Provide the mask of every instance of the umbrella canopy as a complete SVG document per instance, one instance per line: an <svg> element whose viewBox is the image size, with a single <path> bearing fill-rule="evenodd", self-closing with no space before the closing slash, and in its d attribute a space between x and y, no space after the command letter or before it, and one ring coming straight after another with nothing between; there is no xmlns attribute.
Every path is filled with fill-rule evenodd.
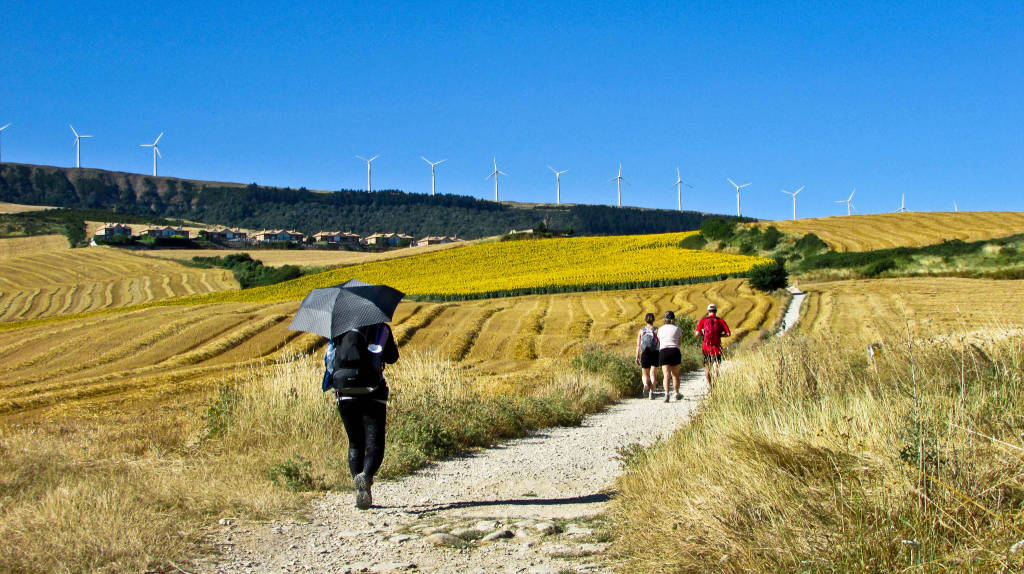
<svg viewBox="0 0 1024 574"><path fill-rule="evenodd" d="M310 332L332 339L349 330L364 326L390 321L396 308L404 293L385 285L374 285L353 279L339 285L312 290L305 298L290 325L289 330Z"/></svg>

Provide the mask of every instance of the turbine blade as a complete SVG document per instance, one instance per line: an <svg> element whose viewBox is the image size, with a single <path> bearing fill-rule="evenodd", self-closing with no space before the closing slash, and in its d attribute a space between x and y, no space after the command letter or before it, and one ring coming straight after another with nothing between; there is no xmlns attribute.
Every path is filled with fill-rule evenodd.
<svg viewBox="0 0 1024 574"><path fill-rule="evenodd" d="M162 131L158 136L154 142L154 145L156 145L162 137L164 134Z"/></svg>
<svg viewBox="0 0 1024 574"><path fill-rule="evenodd" d="M446 159L444 159L439 161L434 165L438 165L448 160Z"/></svg>
<svg viewBox="0 0 1024 574"><path fill-rule="evenodd" d="M366 158L361 157L363 156L356 155L355 157L365 162L366 160L367 162Z"/></svg>
<svg viewBox="0 0 1024 574"><path fill-rule="evenodd" d="M2 131L7 128L12 124L10 122L2 127L0 127L0 131Z"/></svg>
<svg viewBox="0 0 1024 574"><path fill-rule="evenodd" d="M381 157L378 155L374 155L373 157L368 160L368 162L372 162L373 161L379 157Z"/></svg>
<svg viewBox="0 0 1024 574"><path fill-rule="evenodd" d="M71 130L74 134L77 138L78 137L78 133L77 132L70 123L69 126Z"/></svg>
<svg viewBox="0 0 1024 574"><path fill-rule="evenodd" d="M427 163L433 165L435 165L431 161L423 156L421 156L421 160L422 159Z"/></svg>
<svg viewBox="0 0 1024 574"><path fill-rule="evenodd" d="M751 183L748 183L744 184L737 187L741 189L743 188L751 185Z"/></svg>
<svg viewBox="0 0 1024 574"><path fill-rule="evenodd" d="M162 155L158 147L154 146L154 150L157 156L161 158L162 158Z"/></svg>
<svg viewBox="0 0 1024 574"><path fill-rule="evenodd" d="M805 187L806 186L802 186L793 194L799 194Z"/></svg>
<svg viewBox="0 0 1024 574"><path fill-rule="evenodd" d="M736 183L732 180L730 178L726 178L729 183L735 187L738 187Z"/></svg>

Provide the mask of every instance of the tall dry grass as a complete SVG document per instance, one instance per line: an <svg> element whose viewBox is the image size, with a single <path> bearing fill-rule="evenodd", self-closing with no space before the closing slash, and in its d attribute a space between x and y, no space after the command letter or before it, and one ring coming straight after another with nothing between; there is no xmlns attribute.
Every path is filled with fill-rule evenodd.
<svg viewBox="0 0 1024 574"><path fill-rule="evenodd" d="M1024 527L1024 334L1016 330L985 341L960 335L932 338L903 334L884 339L874 361L868 358L866 341L820 337L785 337L738 356L694 421L664 444L637 457L622 478L613 514L617 527L615 547L627 570L639 572L693 572L1004 571L1024 568Z"/></svg>
<svg viewBox="0 0 1024 574"><path fill-rule="evenodd" d="M172 570L188 564L188 557L203 552L202 535L218 517L267 517L300 510L310 494L327 489L351 489L346 460L347 441L331 395L320 392L321 357L302 355L271 364L239 370L205 402L189 405L153 405L146 416L78 413L36 425L4 427L0 444L0 572L115 572L153 569ZM497 392L477 381L469 372L435 354L406 353L387 373L393 389L388 415L389 437L382 477L392 477L408 472L429 460L485 445L544 426L574 424L619 396L621 386L563 364L546 383Z"/></svg>

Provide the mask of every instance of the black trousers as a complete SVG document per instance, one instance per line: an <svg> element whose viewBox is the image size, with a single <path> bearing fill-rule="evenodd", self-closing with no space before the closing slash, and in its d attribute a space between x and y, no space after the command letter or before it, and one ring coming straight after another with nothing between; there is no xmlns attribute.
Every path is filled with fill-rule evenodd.
<svg viewBox="0 0 1024 574"><path fill-rule="evenodd" d="M356 398L349 400L338 400L338 408L349 440L348 461L350 471L353 476L362 472L368 478L374 478L383 461L385 446L386 404L377 400L365 398Z"/></svg>

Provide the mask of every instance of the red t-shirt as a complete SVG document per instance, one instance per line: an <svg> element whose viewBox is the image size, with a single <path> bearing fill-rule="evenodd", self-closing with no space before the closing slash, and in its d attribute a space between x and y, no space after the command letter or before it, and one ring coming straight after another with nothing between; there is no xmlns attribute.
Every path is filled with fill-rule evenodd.
<svg viewBox="0 0 1024 574"><path fill-rule="evenodd" d="M703 334L703 340L702 349L705 354L714 355L721 354L721 335L731 335L729 328L725 321L716 316L705 316L699 321L696 331Z"/></svg>

